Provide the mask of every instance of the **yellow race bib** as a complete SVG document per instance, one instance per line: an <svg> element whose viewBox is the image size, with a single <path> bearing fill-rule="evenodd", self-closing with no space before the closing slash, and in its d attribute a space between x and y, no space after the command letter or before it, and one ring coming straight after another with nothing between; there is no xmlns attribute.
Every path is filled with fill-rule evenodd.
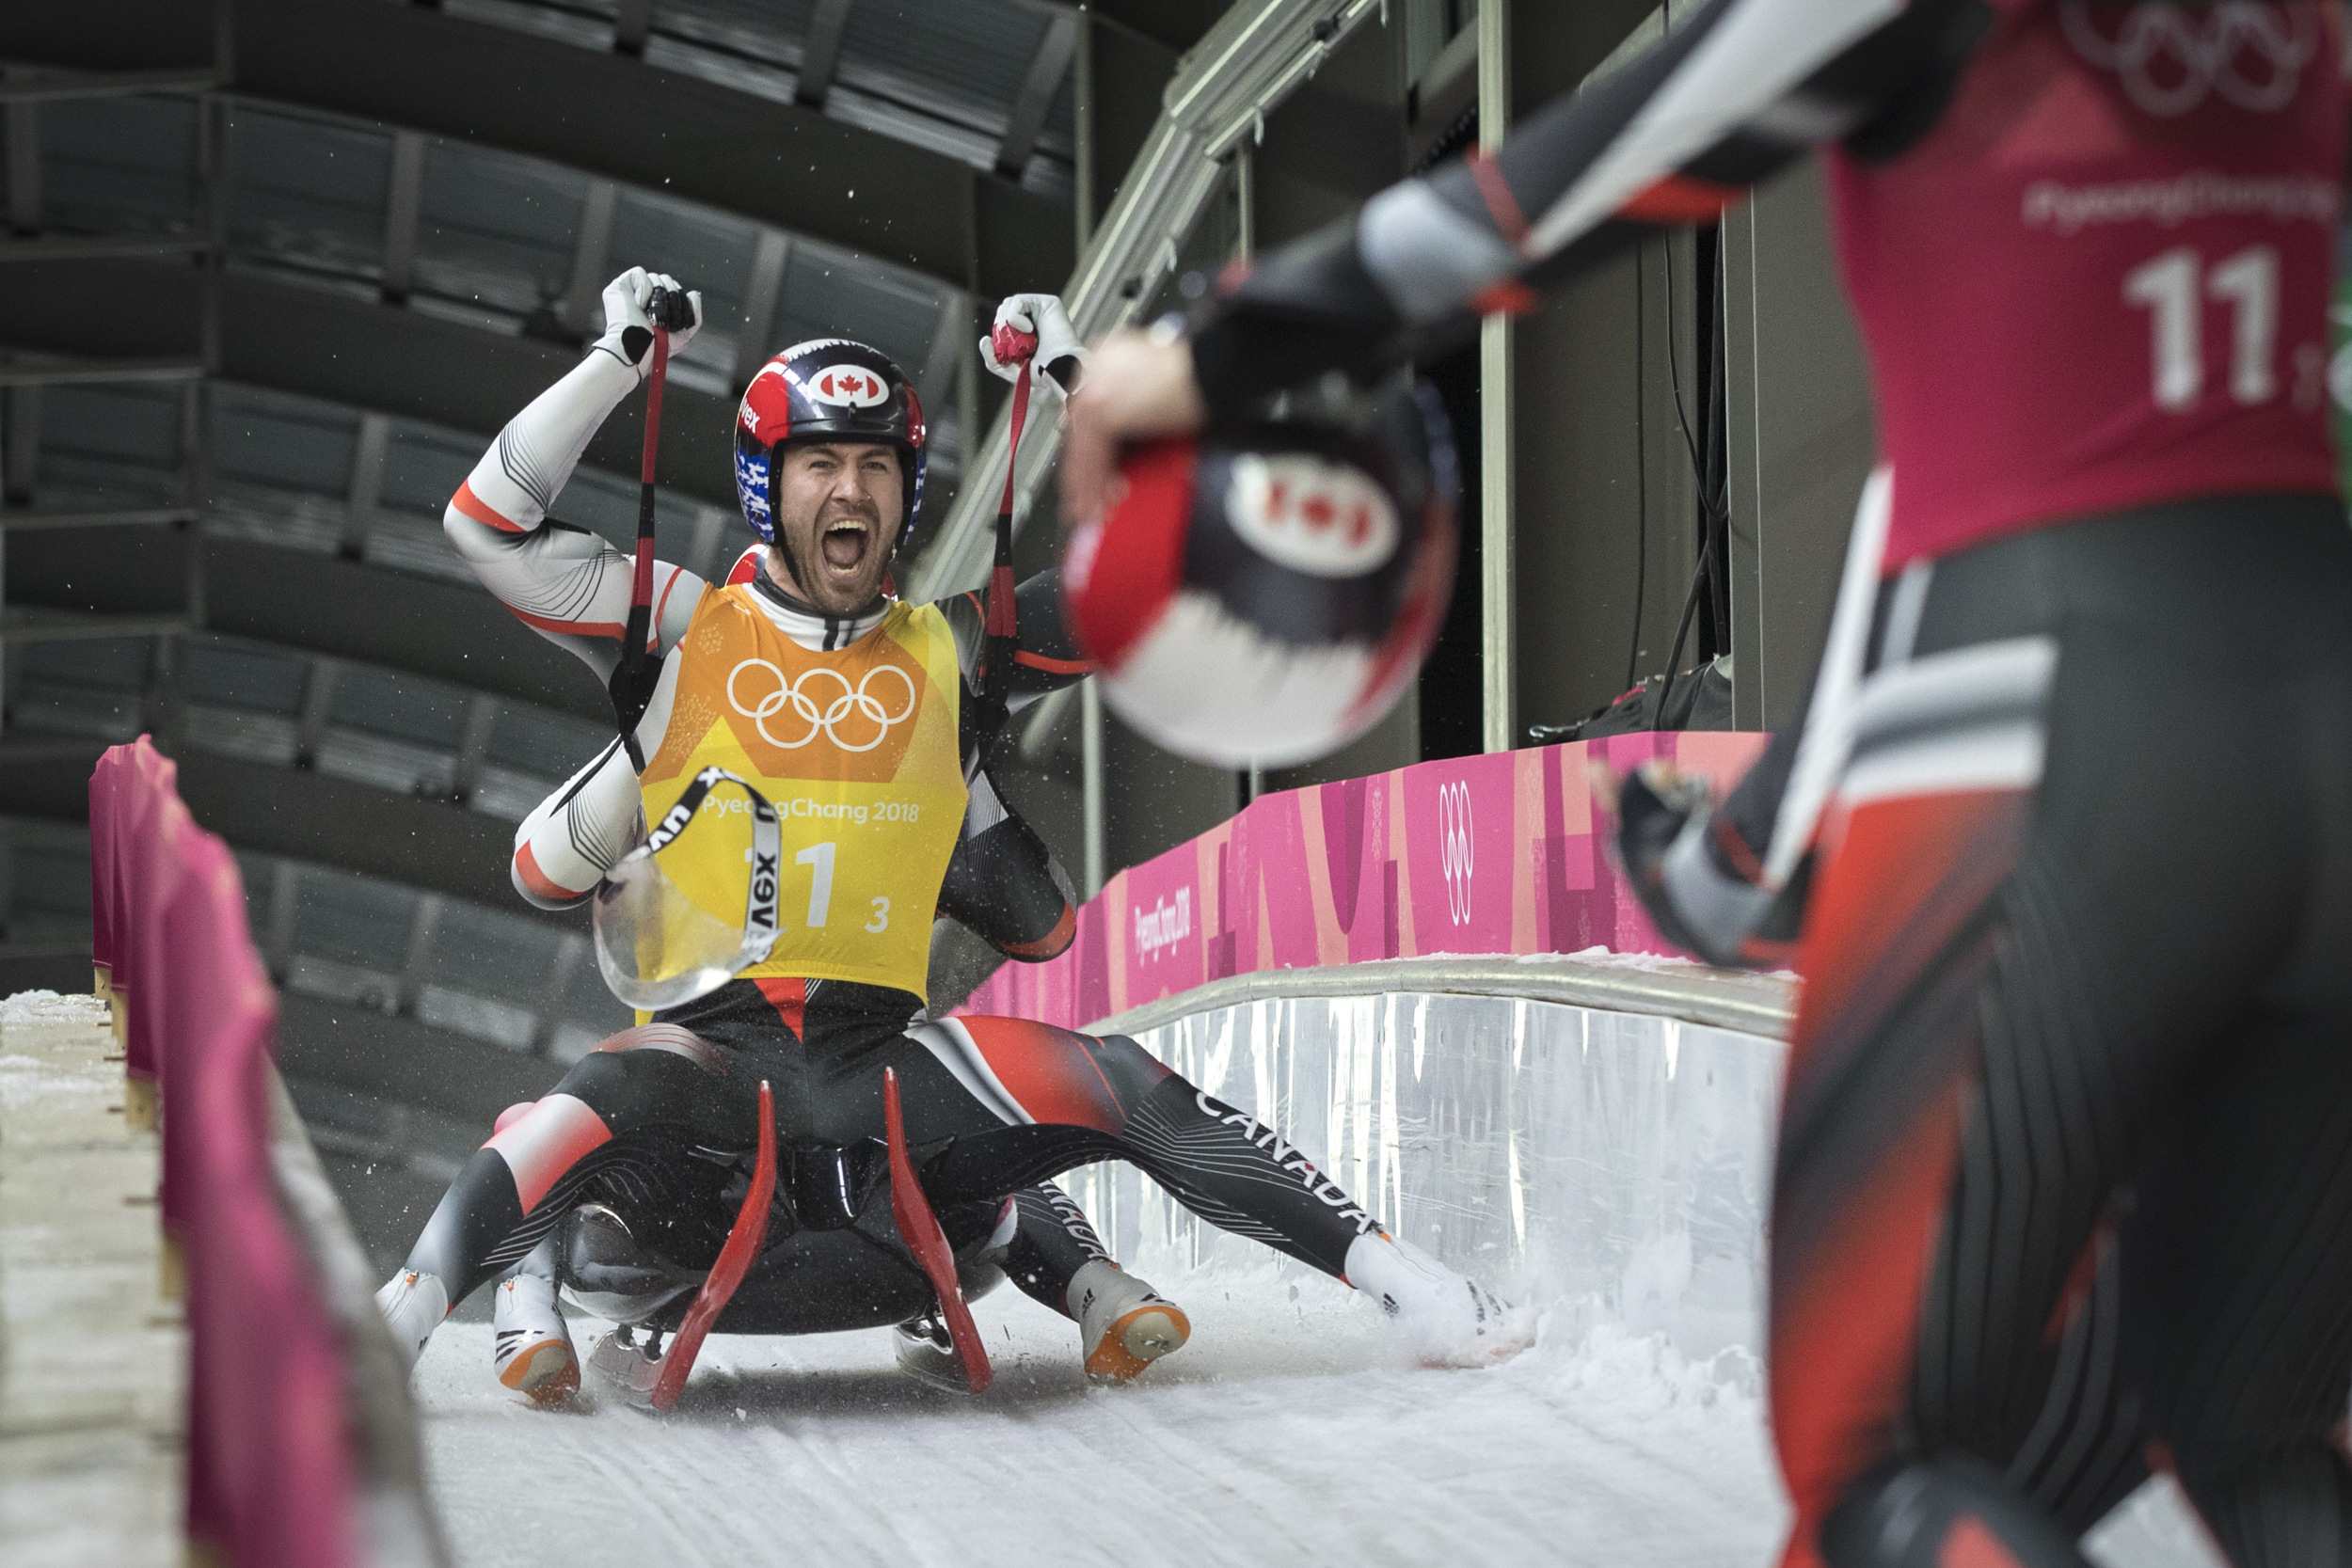
<svg viewBox="0 0 2352 1568"><path fill-rule="evenodd" d="M741 972L746 978L790 976L882 985L926 997L930 929L938 895L967 805L958 738L960 683L953 632L935 607L893 605L876 628L849 648L805 650L770 620L744 585L707 593L681 641L665 739L640 777L646 819L658 822L704 768L716 766L741 776L770 800L778 815L781 838L778 938L766 961ZM740 925L752 866L750 805L739 790L716 790L703 801L694 828L662 854L669 875L697 907Z"/></svg>

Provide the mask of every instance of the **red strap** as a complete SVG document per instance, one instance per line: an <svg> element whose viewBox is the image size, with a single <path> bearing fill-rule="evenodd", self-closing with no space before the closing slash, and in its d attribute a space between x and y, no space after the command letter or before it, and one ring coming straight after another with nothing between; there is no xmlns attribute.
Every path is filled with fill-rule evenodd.
<svg viewBox="0 0 2352 1568"><path fill-rule="evenodd" d="M884 1105L893 1212L901 1236L933 1287L970 1391L977 1395L993 1383L993 1370L961 1291L952 1250L915 1177L906 1145L898 1087L894 1069L884 1069Z"/></svg>
<svg viewBox="0 0 2352 1568"><path fill-rule="evenodd" d="M766 1237L776 1177L776 1154L772 1093L768 1080L760 1084L757 1157L750 1188L719 1257L665 1354L651 1398L653 1408L666 1413L676 1403L706 1336L748 1273Z"/></svg>
<svg viewBox="0 0 2352 1568"><path fill-rule="evenodd" d="M1014 508L1017 450L1025 421L1034 370L1026 364L1015 385L1008 455L1008 469L1000 511L1000 526L1008 526ZM989 638L1017 638L1017 611L1011 569L1009 564L996 567L991 578L985 630Z"/></svg>
<svg viewBox="0 0 2352 1568"><path fill-rule="evenodd" d="M1025 420L1033 372L1032 368L1025 364L1021 374L1015 383L1008 457L1008 471L1000 510L1009 515L1013 510L1015 502L1015 456Z"/></svg>

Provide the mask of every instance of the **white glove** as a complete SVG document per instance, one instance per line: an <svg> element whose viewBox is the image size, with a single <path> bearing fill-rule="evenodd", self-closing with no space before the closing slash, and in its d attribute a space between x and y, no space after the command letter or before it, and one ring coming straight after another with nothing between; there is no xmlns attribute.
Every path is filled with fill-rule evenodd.
<svg viewBox="0 0 2352 1568"><path fill-rule="evenodd" d="M691 325L670 330L670 351L674 356L683 349L702 325L703 306L701 293L685 291L674 277L635 266L615 278L602 293L606 329L591 347L604 350L636 370L641 381L649 376L653 322L648 311L654 289L659 286L674 297L682 294L691 307Z"/></svg>
<svg viewBox="0 0 2352 1568"><path fill-rule="evenodd" d="M1059 296L1048 293L1025 293L1009 296L998 307L993 325L1037 335L1039 342L1032 363L1041 371L1038 382L1065 396L1076 390L1088 356ZM993 374L1009 382L1018 381L1021 366L1000 362L995 353L992 335L979 341L982 361Z"/></svg>

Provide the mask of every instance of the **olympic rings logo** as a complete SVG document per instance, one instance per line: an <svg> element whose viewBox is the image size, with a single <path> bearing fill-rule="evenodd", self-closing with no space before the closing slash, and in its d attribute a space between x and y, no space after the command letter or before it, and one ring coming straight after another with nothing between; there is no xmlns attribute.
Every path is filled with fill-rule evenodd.
<svg viewBox="0 0 2352 1568"><path fill-rule="evenodd" d="M864 752L878 748L892 727L911 717L918 705L915 684L904 669L887 663L871 667L854 689L839 672L824 666L807 670L796 683L771 662L756 657L739 662L730 673L725 691L736 713L753 720L762 737L781 750L799 750L822 734L843 752ZM745 706L737 689L741 675L755 668L775 685L752 706ZM893 676L903 689L903 704L893 713L869 689L878 677ZM852 715L878 727L872 737L859 744L844 740L834 726ZM769 729L768 720L788 711L793 720L806 726L805 733L794 739L782 739ZM838 692L827 691L823 682L838 687Z"/></svg>
<svg viewBox="0 0 2352 1568"><path fill-rule="evenodd" d="M1473 823L1470 794L1467 782L1456 781L1439 785L1437 799L1440 845L1440 865L1447 891L1449 913L1453 925L1458 927L1470 924L1474 873Z"/></svg>
<svg viewBox="0 0 2352 1568"><path fill-rule="evenodd" d="M2088 0L2065 0L2059 11L2068 41L2091 64L2116 71L2133 103L2149 114L2169 119L2189 113L2214 93L2241 109L2267 114L2286 107L2296 95L2302 71L2319 53L2320 30L2314 8L2276 6L2237 0L2213 6L2200 21L2179 7L2145 3L2132 8L2116 39L2104 37L2090 19ZM2249 77L2240 66L2249 51L2267 66L2266 74ZM2169 85L2156 79L2160 73L2180 78Z"/></svg>

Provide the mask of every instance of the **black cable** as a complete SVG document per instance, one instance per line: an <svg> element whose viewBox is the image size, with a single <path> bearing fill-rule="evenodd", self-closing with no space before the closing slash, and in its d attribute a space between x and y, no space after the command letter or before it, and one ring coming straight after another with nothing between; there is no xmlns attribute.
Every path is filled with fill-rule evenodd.
<svg viewBox="0 0 2352 1568"><path fill-rule="evenodd" d="M1665 306L1668 335L1668 357L1670 379L1677 418L1694 481L1700 491L1700 503L1711 523L1716 514L1707 492L1705 471L1687 417L1678 377L1678 364L1675 351L1674 293L1672 261L1672 237L1668 235L1664 248L1666 285Z"/></svg>
<svg viewBox="0 0 2352 1568"><path fill-rule="evenodd" d="M1638 668L1642 624L1645 608L1646 566L1646 527L1645 516L1637 515L1637 562L1636 593L1627 675L1627 689L1630 690L1641 684Z"/></svg>
<svg viewBox="0 0 2352 1568"><path fill-rule="evenodd" d="M1714 543L1711 535L1703 546L1699 568L1692 578L1662 682L1653 731L1664 725L1667 703L1672 691L1682 649L1699 599L1700 590L1711 579L1710 565L1714 551Z"/></svg>
<svg viewBox="0 0 2352 1568"><path fill-rule="evenodd" d="M1635 594L1627 673L1627 690L1636 690L1645 682L1638 670L1643 622L1645 610L1646 563L1646 452L1643 424L1637 405L1635 428L1636 448L1637 561ZM1645 348L1644 333L1644 272L1637 264L1634 275L1636 286L1636 364L1640 365ZM1670 359L1672 346L1670 330L1669 346Z"/></svg>
<svg viewBox="0 0 2352 1568"><path fill-rule="evenodd" d="M1730 586L1731 531L1728 511L1727 391L1727 283L1723 260L1723 231L1719 225L1712 231L1708 254L1714 286L1710 292L1709 383L1704 431L1708 473L1703 490L1718 499L1718 515L1714 529L1715 551L1710 569L1714 597L1711 607L1717 656L1728 656L1732 650Z"/></svg>
<svg viewBox="0 0 2352 1568"><path fill-rule="evenodd" d="M1706 534L1662 680L1652 730L1662 726L1685 638L1695 609L1701 585L1712 579L1717 525L1727 525L1727 507L1719 507L1708 492L1705 468L1689 423L1679 382L1674 326L1674 287L1672 272L1672 235L1668 235L1663 247L1666 280L1667 354L1671 384L1677 418L1707 526Z"/></svg>

